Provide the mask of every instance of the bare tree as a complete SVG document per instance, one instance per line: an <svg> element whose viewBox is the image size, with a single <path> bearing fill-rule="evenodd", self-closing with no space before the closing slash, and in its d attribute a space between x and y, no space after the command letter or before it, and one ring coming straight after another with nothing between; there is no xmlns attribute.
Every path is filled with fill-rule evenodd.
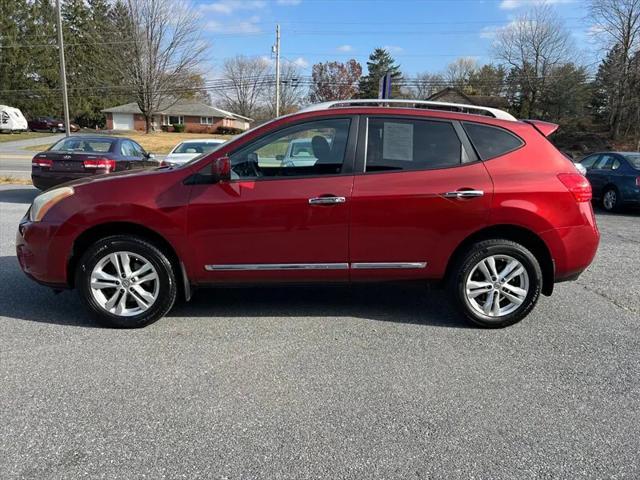
<svg viewBox="0 0 640 480"><path fill-rule="evenodd" d="M153 115L162 108L166 108L179 100L184 94L192 89L193 79L199 72L199 67L208 46L201 40L197 14L187 3L170 0L127 0L126 6L127 14L119 19L121 36L128 42L118 46L120 55L114 55L116 67L120 70L125 84L129 86L134 93L136 101L145 119L146 131L150 132Z"/></svg>
<svg viewBox="0 0 640 480"><path fill-rule="evenodd" d="M222 77L227 85L217 93L224 107L233 112L247 117L254 118L261 100L264 96L269 84L273 82L270 73L271 68L269 62L262 58L251 58L240 55L225 61L223 68Z"/></svg>
<svg viewBox="0 0 640 480"><path fill-rule="evenodd" d="M345 63L337 62L326 62L313 65L312 72L312 81L309 98L312 103L336 100L344 100L356 97L358 93L358 82L362 74L362 67L354 58Z"/></svg>
<svg viewBox="0 0 640 480"><path fill-rule="evenodd" d="M443 76L440 74L432 74L425 72L423 73L418 73L413 80L412 96L416 99L425 100L442 89L446 83Z"/></svg>
<svg viewBox="0 0 640 480"><path fill-rule="evenodd" d="M549 75L556 66L568 62L570 56L571 46L568 33L552 8L548 4L543 4L534 8L518 18L508 26L498 32L494 46L496 57L506 63L511 69L511 74L516 76L520 84L520 115L526 117L531 116L535 112L539 102L539 98L546 85Z"/></svg>
<svg viewBox="0 0 640 480"><path fill-rule="evenodd" d="M629 107L637 109L640 95L637 90L637 85L634 85L633 79L638 78L637 65L637 56L640 49L640 0L590 0L590 12L598 33L598 38L603 39L607 48L615 52L615 65L611 68L609 81L613 83L608 121L611 132L614 138L619 137L621 133L622 122Z"/></svg>
<svg viewBox="0 0 640 480"><path fill-rule="evenodd" d="M466 86L471 76L478 68L476 60L470 57L461 57L448 65L446 72L446 79L452 87L462 88Z"/></svg>
<svg viewBox="0 0 640 480"><path fill-rule="evenodd" d="M280 92L280 110L281 114L285 114L292 113L298 109L305 95L304 86L302 81L300 68L293 62L286 61L281 64L280 83L281 81ZM275 116L275 82L270 82L264 92L265 96L265 104L267 105L270 116Z"/></svg>

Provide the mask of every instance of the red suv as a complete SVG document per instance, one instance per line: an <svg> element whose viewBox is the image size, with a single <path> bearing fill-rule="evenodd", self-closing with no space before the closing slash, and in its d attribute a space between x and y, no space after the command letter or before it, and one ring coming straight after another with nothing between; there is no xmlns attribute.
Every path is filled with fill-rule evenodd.
<svg viewBox="0 0 640 480"><path fill-rule="evenodd" d="M575 279L593 260L600 239L591 205L591 188L586 178L545 138L558 127L539 121L518 121L506 112L489 108L432 102L363 100L318 105L265 124L181 166L100 176L69 183L37 196L19 227L16 249L20 265L29 277L56 290L75 287L91 310L111 326L140 328L167 314L179 295L189 300L193 287L268 282L438 281L447 285L457 307L472 321L484 327L503 327L519 321L533 309L541 293L550 296L556 282ZM284 162L290 143L306 138L305 162Z"/></svg>

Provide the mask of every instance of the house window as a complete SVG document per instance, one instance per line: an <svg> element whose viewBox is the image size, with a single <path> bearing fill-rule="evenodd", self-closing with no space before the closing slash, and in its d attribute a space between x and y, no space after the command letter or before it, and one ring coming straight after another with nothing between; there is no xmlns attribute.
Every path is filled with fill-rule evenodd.
<svg viewBox="0 0 640 480"><path fill-rule="evenodd" d="M162 120L162 125L169 126L169 125L180 124L184 124L184 117L182 116L167 115L163 115Z"/></svg>
<svg viewBox="0 0 640 480"><path fill-rule="evenodd" d="M215 122L214 121L213 117L200 117L200 124L205 125L211 125Z"/></svg>

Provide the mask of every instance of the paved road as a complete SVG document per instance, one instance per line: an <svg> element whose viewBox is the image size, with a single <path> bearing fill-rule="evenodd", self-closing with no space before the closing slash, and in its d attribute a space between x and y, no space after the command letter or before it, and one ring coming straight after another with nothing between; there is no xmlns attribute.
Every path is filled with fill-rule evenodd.
<svg viewBox="0 0 640 480"><path fill-rule="evenodd" d="M71 291L57 296L28 280L19 272L13 252L14 229L34 192L24 187L0 187L0 470L0 478L187 478L238 479L261 478L299 479L308 478L440 478L445 479L640 478L640 276L640 214L598 215L604 239L596 261L578 282L558 286L553 298L543 298L535 312L519 325L496 332L470 328L449 309L441 293L414 286L339 288L275 288L199 291L191 304L178 306L167 318L139 332L98 328Z"/></svg>

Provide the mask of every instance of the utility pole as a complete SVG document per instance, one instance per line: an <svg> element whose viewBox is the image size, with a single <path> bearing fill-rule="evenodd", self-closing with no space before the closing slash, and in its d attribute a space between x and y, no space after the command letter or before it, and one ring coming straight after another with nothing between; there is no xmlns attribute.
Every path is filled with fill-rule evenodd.
<svg viewBox="0 0 640 480"><path fill-rule="evenodd" d="M277 118L280 114L280 27L278 23L276 26L276 42L275 47L276 77L275 100L276 106L275 110Z"/></svg>
<svg viewBox="0 0 640 480"><path fill-rule="evenodd" d="M70 126L69 111L67 91L66 73L65 62L63 37L61 9L61 0L56 0L57 14L58 43L60 62L60 72L62 92L64 108L64 119L66 136L70 136Z"/></svg>

